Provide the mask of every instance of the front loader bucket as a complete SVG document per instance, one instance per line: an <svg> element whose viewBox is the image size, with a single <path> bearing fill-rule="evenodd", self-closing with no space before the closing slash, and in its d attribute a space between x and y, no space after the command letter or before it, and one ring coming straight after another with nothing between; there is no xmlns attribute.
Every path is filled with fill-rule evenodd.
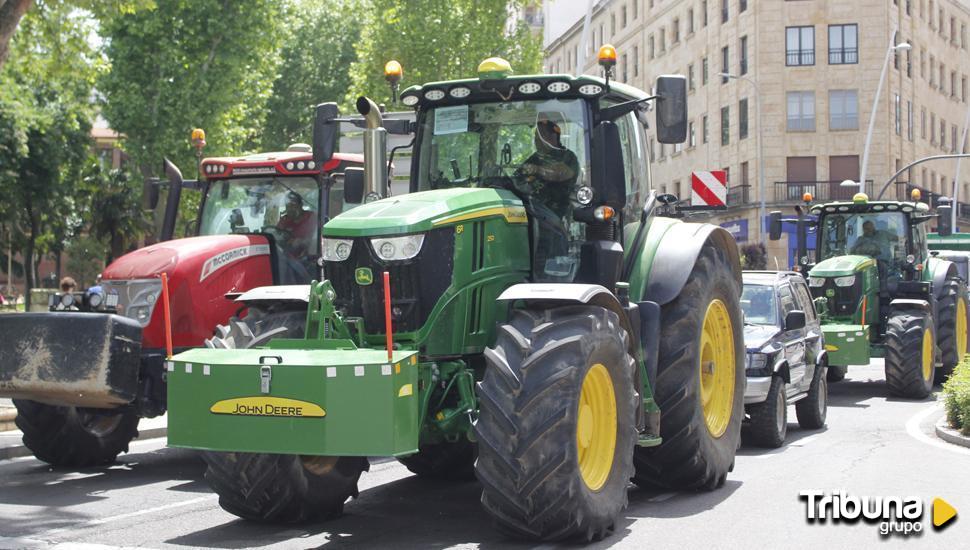
<svg viewBox="0 0 970 550"><path fill-rule="evenodd" d="M394 456L417 452L419 427L417 352L396 351L389 362L385 351L365 350L200 349L180 353L166 364L168 380L168 440L170 446L220 451L341 456Z"/></svg>
<svg viewBox="0 0 970 550"><path fill-rule="evenodd" d="M27 399L55 405L69 405L100 408L113 408L130 402L136 397L140 360L142 327L134 320L114 314L70 312L0 314L0 397Z"/></svg>

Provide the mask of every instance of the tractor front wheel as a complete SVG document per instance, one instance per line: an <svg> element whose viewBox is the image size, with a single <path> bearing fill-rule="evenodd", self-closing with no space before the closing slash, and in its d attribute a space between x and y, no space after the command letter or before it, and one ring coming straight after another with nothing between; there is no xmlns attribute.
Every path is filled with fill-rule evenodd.
<svg viewBox="0 0 970 550"><path fill-rule="evenodd" d="M942 365L935 370L935 383L942 384L952 372L956 365L962 361L967 351L968 339L968 310L966 286L957 279L948 279L945 283L942 297L938 301L939 320L937 330L939 346L942 351Z"/></svg>
<svg viewBox="0 0 970 550"><path fill-rule="evenodd" d="M633 481L639 485L680 489L712 489L721 486L733 464L740 437L740 428L744 414L743 397L745 385L744 347L738 282L733 275L733 268L725 252L708 242L702 250L679 297L663 306L658 367L654 396L661 410L661 435L664 443L656 447L636 447L634 459L636 473Z"/></svg>
<svg viewBox="0 0 970 550"><path fill-rule="evenodd" d="M922 399L929 395L932 389L934 379L935 351L935 339L933 318L929 313L919 309L913 308L892 311L887 322L886 336L885 375L889 393L894 396L917 399Z"/></svg>
<svg viewBox="0 0 970 550"><path fill-rule="evenodd" d="M139 417L133 410L117 411L105 411L48 405L28 400L14 400L17 410L16 425L22 431L24 445L31 450L35 457L55 467L72 468L89 467L113 463L121 452L127 452L130 441L136 437Z"/></svg>
<svg viewBox="0 0 970 550"><path fill-rule="evenodd" d="M432 444L420 445L418 453L397 459L409 470L418 476L430 479L461 481L474 479L474 464L477 454L475 445L466 439L463 439L454 443L446 442Z"/></svg>
<svg viewBox="0 0 970 550"><path fill-rule="evenodd" d="M513 310L509 323L498 326L496 346L485 350L487 368L483 381L477 385L481 413L475 427L480 453L474 469L483 486L482 504L501 530L518 538L557 540L580 536L590 541L611 534L617 517L627 504L627 484L633 472L632 457L637 436L634 419L637 393L634 383L635 363L628 350L628 336L615 312L596 306L569 306L545 310Z"/></svg>
<svg viewBox="0 0 970 550"><path fill-rule="evenodd" d="M293 523L341 515L346 499L357 496L357 483L362 472L368 469L370 463L362 457L307 456L257 453L205 452L201 454L207 465L205 479L218 495L220 506L227 511L244 519L264 522ZM217 328L214 337L205 342L210 348L241 349L261 345L274 337L300 338L305 334L306 312L297 310L266 310L251 307L245 319L233 317L228 324Z"/></svg>

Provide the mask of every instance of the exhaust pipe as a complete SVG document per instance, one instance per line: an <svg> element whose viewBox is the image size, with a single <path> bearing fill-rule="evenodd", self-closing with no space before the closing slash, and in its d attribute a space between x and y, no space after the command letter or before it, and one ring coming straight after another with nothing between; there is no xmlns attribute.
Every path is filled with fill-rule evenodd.
<svg viewBox="0 0 970 550"><path fill-rule="evenodd" d="M389 196L389 187L387 163L387 132L383 125L383 120L378 106L367 97L361 96L356 103L357 110L364 118L367 126L364 132L364 166L366 187L365 196L365 203Z"/></svg>

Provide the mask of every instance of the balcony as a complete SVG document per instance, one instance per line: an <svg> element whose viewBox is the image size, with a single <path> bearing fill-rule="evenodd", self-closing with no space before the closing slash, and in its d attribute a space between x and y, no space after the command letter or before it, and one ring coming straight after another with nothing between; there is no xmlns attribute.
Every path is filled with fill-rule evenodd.
<svg viewBox="0 0 970 550"><path fill-rule="evenodd" d="M839 49L833 49L829 50L829 64L858 64L858 48L841 48Z"/></svg>
<svg viewBox="0 0 970 550"><path fill-rule="evenodd" d="M773 204L796 204L802 202L804 193L811 193L813 197L813 202L848 201L858 192L858 187L841 187L841 181L783 181L774 183L774 189ZM873 191L873 180L866 180L865 192L871 196Z"/></svg>
<svg viewBox="0 0 970 550"><path fill-rule="evenodd" d="M750 202L750 195L749 191L751 187L750 185L739 185L737 186L729 186L727 194L727 207L733 207L742 206Z"/></svg>
<svg viewBox="0 0 970 550"><path fill-rule="evenodd" d="M805 65L809 66L815 64L815 54L814 49L795 49L795 50L786 50L786 66L800 66Z"/></svg>

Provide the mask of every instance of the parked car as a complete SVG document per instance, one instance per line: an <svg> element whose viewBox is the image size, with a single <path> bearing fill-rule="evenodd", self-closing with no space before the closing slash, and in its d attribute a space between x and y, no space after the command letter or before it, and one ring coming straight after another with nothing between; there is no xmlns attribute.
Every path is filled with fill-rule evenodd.
<svg viewBox="0 0 970 550"><path fill-rule="evenodd" d="M794 272L768 271L745 271L743 275L743 290L741 302L745 317L744 337L747 353L746 366L747 382L744 399L748 426L746 432L753 444L768 447L780 447L784 442L787 431L789 405L795 403L797 421L802 429L821 429L825 424L827 409L827 391L825 350L822 333L808 286L802 276Z"/></svg>

